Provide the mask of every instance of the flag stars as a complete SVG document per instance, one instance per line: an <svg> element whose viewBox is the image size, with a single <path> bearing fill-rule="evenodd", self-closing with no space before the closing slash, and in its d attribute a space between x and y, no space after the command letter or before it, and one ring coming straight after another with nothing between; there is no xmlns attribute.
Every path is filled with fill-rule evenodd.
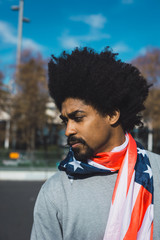
<svg viewBox="0 0 160 240"><path fill-rule="evenodd" d="M66 168L67 166L67 162L66 165L65 163L63 167Z"/></svg>
<svg viewBox="0 0 160 240"><path fill-rule="evenodd" d="M75 172L77 169L78 168L84 169L83 168L80 164L82 162L75 160L77 159L73 158L73 161L68 163L68 164L73 165L74 169Z"/></svg>
<svg viewBox="0 0 160 240"><path fill-rule="evenodd" d="M142 154L143 156L143 158L146 154L146 151L143 149L137 148L138 152L138 154Z"/></svg>
<svg viewBox="0 0 160 240"><path fill-rule="evenodd" d="M148 173L151 180L152 175L153 177L152 171L149 165L147 165L147 170L144 171L144 173Z"/></svg>

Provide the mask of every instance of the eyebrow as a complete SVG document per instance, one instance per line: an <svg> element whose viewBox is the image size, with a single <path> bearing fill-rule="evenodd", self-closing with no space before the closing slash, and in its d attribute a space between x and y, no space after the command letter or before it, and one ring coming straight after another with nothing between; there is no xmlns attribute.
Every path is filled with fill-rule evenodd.
<svg viewBox="0 0 160 240"><path fill-rule="evenodd" d="M77 111L74 111L68 114L68 116L71 120L72 118L73 120L74 116L75 118L78 113L84 113L86 112L79 110L75 110ZM68 118L66 117L61 114L59 117L63 120Z"/></svg>

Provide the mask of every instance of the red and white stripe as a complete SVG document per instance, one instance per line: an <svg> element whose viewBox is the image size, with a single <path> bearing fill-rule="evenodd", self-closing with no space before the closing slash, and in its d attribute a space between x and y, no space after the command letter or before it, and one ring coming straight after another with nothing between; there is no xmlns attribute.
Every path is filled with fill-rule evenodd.
<svg viewBox="0 0 160 240"><path fill-rule="evenodd" d="M105 233L103 240L153 240L153 213L152 194L141 185L134 181L135 177L135 172L134 168L137 158L137 148L136 143L133 138L129 134L129 142L127 151L118 174L114 190L113 192L112 201Z"/></svg>

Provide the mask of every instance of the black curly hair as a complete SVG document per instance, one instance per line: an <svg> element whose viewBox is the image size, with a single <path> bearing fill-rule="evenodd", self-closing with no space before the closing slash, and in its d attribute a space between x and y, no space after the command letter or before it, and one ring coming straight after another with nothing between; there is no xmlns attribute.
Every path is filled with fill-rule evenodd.
<svg viewBox="0 0 160 240"><path fill-rule="evenodd" d="M97 53L92 49L86 47L82 48L76 48L70 55L64 51L58 58L53 55L48 65L49 71L49 91L52 98L54 99L57 106L60 111L63 102L68 98L74 98L83 100L87 104L89 104L95 108L102 116L107 114L112 115L115 110L120 110L120 115L119 124L121 124L123 130L128 132L133 129L135 125L140 126L142 125L141 116L140 112L145 109L144 102L147 97L150 85L149 86L144 78L140 73L138 69L130 64L125 63L120 60L117 60L117 54L113 53L108 46L101 53Z"/></svg>

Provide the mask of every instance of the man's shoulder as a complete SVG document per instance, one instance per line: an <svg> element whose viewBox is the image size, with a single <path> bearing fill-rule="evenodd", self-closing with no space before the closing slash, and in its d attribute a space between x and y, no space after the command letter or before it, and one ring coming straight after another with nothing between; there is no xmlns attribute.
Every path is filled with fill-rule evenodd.
<svg viewBox="0 0 160 240"><path fill-rule="evenodd" d="M149 161L150 161L152 167L155 167L159 169L160 171L160 155L157 154L149 151L145 151L147 152L147 156L149 157Z"/></svg>
<svg viewBox="0 0 160 240"><path fill-rule="evenodd" d="M57 172L47 179L45 183L44 183L42 187L44 191L45 190L49 190L47 189L51 190L53 189L55 190L56 188L60 188L62 185L64 181L64 179L65 181L67 177L65 172L61 171L57 171Z"/></svg>
<svg viewBox="0 0 160 240"><path fill-rule="evenodd" d="M146 151L148 156L152 158L160 159L160 155L153 152L151 152L147 150Z"/></svg>
<svg viewBox="0 0 160 240"><path fill-rule="evenodd" d="M61 171L58 171L48 179L46 181L42 186L40 191L39 194L39 199L44 198L53 203L54 203L54 205L58 206L60 201L65 195L66 191L69 191L69 186L70 184L67 176L65 172Z"/></svg>
<svg viewBox="0 0 160 240"><path fill-rule="evenodd" d="M160 235L159 225L160 219L160 186L160 155L154 153L149 151L146 151L149 158L149 159L151 166L153 174L154 190L154 239L160 239L159 237Z"/></svg>

